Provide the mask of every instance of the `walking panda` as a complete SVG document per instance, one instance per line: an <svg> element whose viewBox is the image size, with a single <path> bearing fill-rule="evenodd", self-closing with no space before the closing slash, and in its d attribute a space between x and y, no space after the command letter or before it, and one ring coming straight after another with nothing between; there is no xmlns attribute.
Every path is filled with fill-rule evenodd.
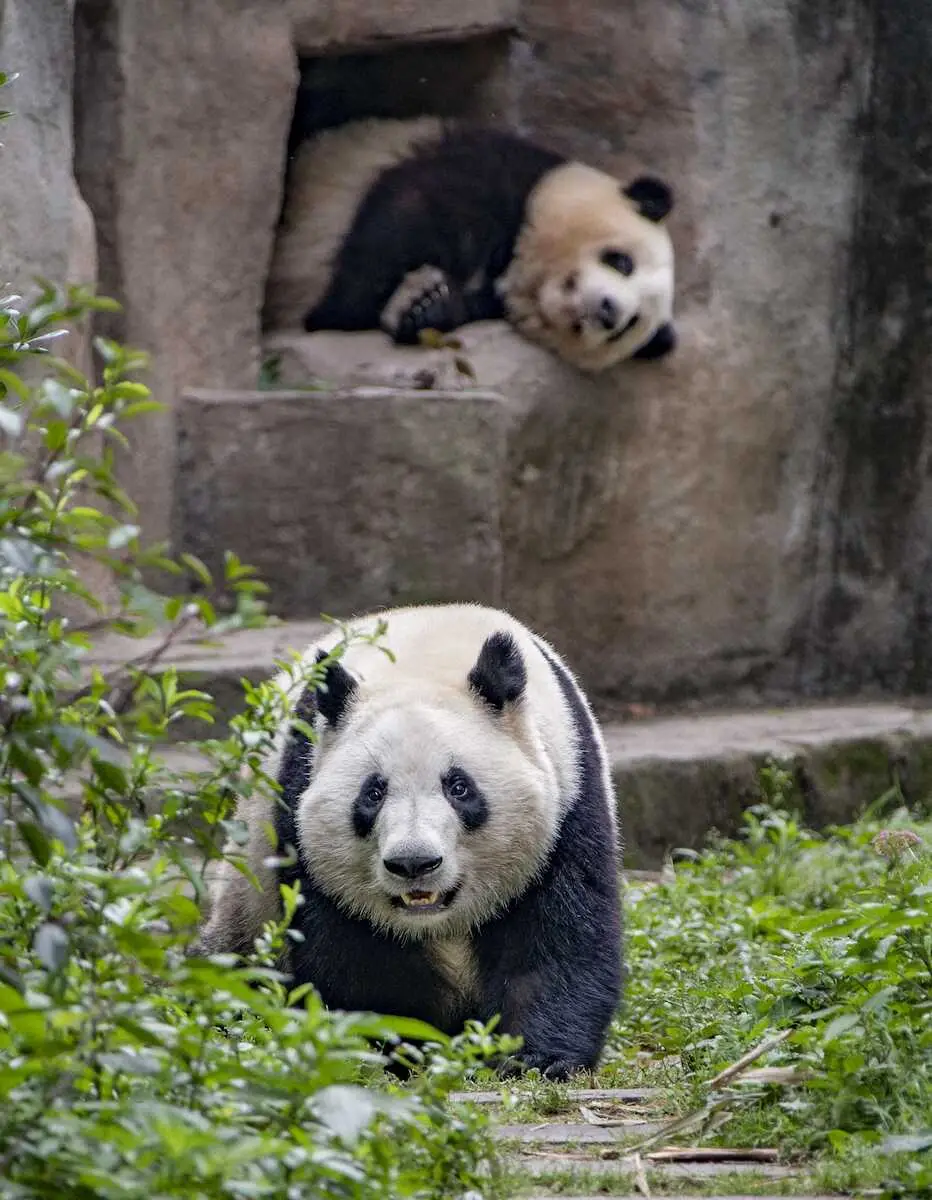
<svg viewBox="0 0 932 1200"><path fill-rule="evenodd" d="M198 949L202 953L248 951L266 919L278 917L278 882L300 880L304 900L293 923L304 937L290 949L290 970L296 983L312 982L329 1007L420 1018L451 1034L467 1019L501 1015L500 1031L523 1036L523 1063L557 1079L596 1064L620 997L621 954L618 840L612 785L603 739L586 699L567 666L549 645L506 613L468 603L391 609L350 623L354 630L370 636L382 619L388 628L381 644L350 640L340 659L330 653L340 634L305 651L303 662L325 664L324 684L313 691L285 673L278 680L289 696L289 710L315 729L315 742L287 722L277 739L269 771L281 784L282 802L247 808L248 863L262 885L258 890L225 861ZM280 851L291 844L298 858L278 876L269 865L268 822L274 822Z"/></svg>
<svg viewBox="0 0 932 1200"><path fill-rule="evenodd" d="M327 131L300 145L292 166L283 220L272 262L265 320L274 327L304 326L309 331L383 329L396 343L416 343L426 327L446 332L473 321L504 318L527 337L584 371L601 371L628 358L659 358L672 351L676 340L673 324L674 254L664 221L674 202L668 185L645 175L625 186L604 172L568 159L509 132L421 118L407 121L369 120Z"/></svg>

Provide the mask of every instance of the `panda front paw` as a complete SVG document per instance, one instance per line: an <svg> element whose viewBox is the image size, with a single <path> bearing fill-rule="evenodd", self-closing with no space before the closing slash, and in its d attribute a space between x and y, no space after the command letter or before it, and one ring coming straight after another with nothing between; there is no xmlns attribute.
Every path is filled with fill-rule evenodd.
<svg viewBox="0 0 932 1200"><path fill-rule="evenodd" d="M421 330L432 329L445 333L457 328L465 319L465 305L459 289L449 281L446 275L437 268L425 266L407 275L386 305L381 317L382 328L398 344L417 344Z"/></svg>
<svg viewBox="0 0 932 1200"><path fill-rule="evenodd" d="M577 1073L587 1068L581 1063L544 1054L520 1054L505 1059L498 1065L498 1073L504 1080L515 1077L536 1068L544 1079L556 1081L564 1081Z"/></svg>

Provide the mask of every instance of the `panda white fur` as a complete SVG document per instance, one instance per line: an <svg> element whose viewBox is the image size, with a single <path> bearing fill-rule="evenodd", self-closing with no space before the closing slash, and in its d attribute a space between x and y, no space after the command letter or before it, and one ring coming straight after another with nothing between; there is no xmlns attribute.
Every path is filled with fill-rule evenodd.
<svg viewBox="0 0 932 1200"><path fill-rule="evenodd" d="M345 330L383 329L397 344L416 343L426 327L445 333L476 320L505 318L524 335L582 370L601 371L627 358L659 358L672 351L676 340L673 324L674 258L670 236L663 223L674 202L668 185L644 175L625 187L607 173L562 157L512 133L421 118L413 121L365 120L327 131L300 146L295 157L268 283L267 326Z"/></svg>
<svg viewBox="0 0 932 1200"><path fill-rule="evenodd" d="M392 609L349 623L354 630L370 631L386 619L387 633L378 645L351 641L340 659L325 657L341 635L306 650L303 663L327 662L325 687L314 692L287 674L278 677L289 696L289 709L315 728L316 743L287 722L279 735L269 770L281 783L282 804L253 804L246 814L249 865L261 883L259 891L228 863L224 863L197 951L245 953L265 922L279 913L278 880L301 881L304 902L294 920L303 937L290 951L290 970L296 982L312 982L328 1007L418 1017L451 1034L469 1018L502 1017L500 1029L524 1037L523 1062L557 1078L596 1063L619 999L621 956L618 838L611 780L601 733L580 687L555 650L506 613L472 604ZM280 849L297 848L296 862L278 875L269 865L268 822L275 824Z"/></svg>

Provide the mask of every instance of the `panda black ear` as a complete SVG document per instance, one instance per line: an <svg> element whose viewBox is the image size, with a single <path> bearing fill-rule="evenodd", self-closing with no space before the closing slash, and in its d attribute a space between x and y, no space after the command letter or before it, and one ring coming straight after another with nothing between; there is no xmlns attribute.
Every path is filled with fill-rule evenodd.
<svg viewBox="0 0 932 1200"><path fill-rule="evenodd" d="M642 216L654 222L661 222L672 209L674 201L672 190L669 186L657 178L645 175L637 178L630 184L622 189L623 193L633 202Z"/></svg>
<svg viewBox="0 0 932 1200"><path fill-rule="evenodd" d="M328 666L322 684L318 686L316 693L316 707L325 718L330 726L335 728L345 713L357 690L357 683L337 660ZM319 650L315 662L320 663L328 657L327 651Z"/></svg>
<svg viewBox="0 0 932 1200"><path fill-rule="evenodd" d="M500 712L506 704L514 702L520 698L525 690L527 679L525 664L517 644L510 633L498 632L488 636L481 649L478 658L468 676L469 685L487 705Z"/></svg>

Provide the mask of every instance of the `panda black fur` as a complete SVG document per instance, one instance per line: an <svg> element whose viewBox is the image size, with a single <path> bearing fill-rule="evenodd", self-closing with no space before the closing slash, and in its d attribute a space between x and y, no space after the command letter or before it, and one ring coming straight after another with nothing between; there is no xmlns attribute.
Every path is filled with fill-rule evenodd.
<svg viewBox="0 0 932 1200"><path fill-rule="evenodd" d="M486 1020L500 1012L502 1030L524 1037L523 1062L557 1078L596 1064L620 997L621 961L618 837L611 780L602 736L583 694L566 665L551 647L507 614L475 605L444 605L392 610L350 624L371 632L377 620L387 620L390 657L369 643L351 641L340 660L325 658L336 640L309 648L303 662L328 661L324 688L314 692L283 674L291 711L315 728L315 743L289 721L279 734L271 768L282 787L282 805L254 805L243 814L249 831L247 859L261 886L258 890L227 862L222 865L199 952L245 952L278 908L278 883L300 881L304 901L293 922L304 938L291 947L288 967L297 983L312 982L329 1007L416 1017L452 1034L470 1017ZM275 821L279 852L292 845L299 855L279 876L268 865L267 823Z"/></svg>
<svg viewBox="0 0 932 1200"><path fill-rule="evenodd" d="M270 275L266 323L277 327L302 325L309 331L382 329L398 343L415 343L426 327L447 332L472 321L505 318L528 337L583 370L600 371L630 357L657 359L676 345L672 316L674 269L672 244L663 222L674 203L668 186L644 175L625 187L607 173L564 158L513 133L422 118L411 121L363 121L327 131L300 146L292 165L288 193Z"/></svg>

